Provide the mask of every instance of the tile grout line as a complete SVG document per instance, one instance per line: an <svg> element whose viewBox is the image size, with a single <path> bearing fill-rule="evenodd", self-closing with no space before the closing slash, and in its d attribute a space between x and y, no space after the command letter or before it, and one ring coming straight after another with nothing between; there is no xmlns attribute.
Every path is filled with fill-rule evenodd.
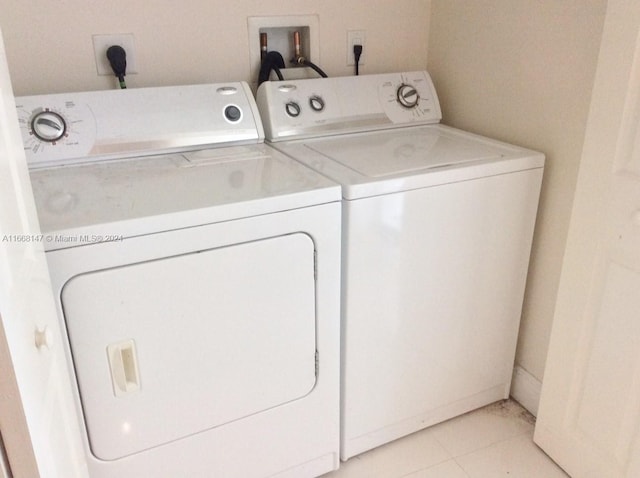
<svg viewBox="0 0 640 478"><path fill-rule="evenodd" d="M430 466L417 469L398 477L399 478L404 478L411 475L424 470L428 470L441 465L450 461L455 461L455 457L451 456L450 456L446 459L438 462L431 465Z"/></svg>
<svg viewBox="0 0 640 478"><path fill-rule="evenodd" d="M421 468L408 473L398 477L399 478L405 478L414 474L421 471L428 471L437 467L445 463L452 462L456 464L460 470L464 473L466 477L471 478L471 477L463 467L457 461L454 456L447 459L434 464L425 468Z"/></svg>

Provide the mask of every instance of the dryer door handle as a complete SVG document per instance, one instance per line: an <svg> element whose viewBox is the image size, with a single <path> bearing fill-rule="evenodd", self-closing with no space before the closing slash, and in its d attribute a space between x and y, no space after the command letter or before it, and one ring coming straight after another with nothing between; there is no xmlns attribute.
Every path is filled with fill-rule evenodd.
<svg viewBox="0 0 640 478"><path fill-rule="evenodd" d="M115 396L118 397L138 391L140 387L139 370L136 356L135 343L133 339L111 344L107 348L108 358L110 367L113 389Z"/></svg>

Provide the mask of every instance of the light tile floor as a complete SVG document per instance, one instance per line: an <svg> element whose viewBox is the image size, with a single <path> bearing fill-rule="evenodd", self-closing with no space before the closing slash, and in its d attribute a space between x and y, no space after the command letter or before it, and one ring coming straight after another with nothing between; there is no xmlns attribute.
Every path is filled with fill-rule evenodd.
<svg viewBox="0 0 640 478"><path fill-rule="evenodd" d="M342 464L339 470L322 476L322 478L553 478L568 478L566 474L542 451L533 442L535 418L512 399L496 403L413 434L355 457Z"/></svg>

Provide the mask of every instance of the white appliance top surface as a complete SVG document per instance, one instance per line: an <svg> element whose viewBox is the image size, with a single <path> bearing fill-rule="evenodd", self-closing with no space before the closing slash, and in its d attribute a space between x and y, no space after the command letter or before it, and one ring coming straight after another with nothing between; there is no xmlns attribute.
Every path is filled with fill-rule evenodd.
<svg viewBox="0 0 640 478"><path fill-rule="evenodd" d="M213 223L340 200L339 186L262 143L264 135L256 104L247 83L233 83L145 88L56 94L16 98L16 103L41 227L48 250L76 245Z"/></svg>
<svg viewBox="0 0 640 478"><path fill-rule="evenodd" d="M275 147L342 185L344 199L353 199L461 181L522 170L544 167L544 156L540 153L486 138L442 125L435 124L363 133L358 133L274 143Z"/></svg>
<svg viewBox="0 0 640 478"><path fill-rule="evenodd" d="M41 226L48 250L89 243L200 225L309 206L340 200L340 186L262 143L121 160L105 161L31 170L31 177Z"/></svg>
<svg viewBox="0 0 640 478"><path fill-rule="evenodd" d="M494 158L499 160L505 153L504 147L480 143L464 138L456 138L434 128L417 132L413 129L398 130L391 133L361 136L354 135L335 137L330 140L307 144L307 147L330 158L364 176L373 177L383 177L419 171L426 169Z"/></svg>

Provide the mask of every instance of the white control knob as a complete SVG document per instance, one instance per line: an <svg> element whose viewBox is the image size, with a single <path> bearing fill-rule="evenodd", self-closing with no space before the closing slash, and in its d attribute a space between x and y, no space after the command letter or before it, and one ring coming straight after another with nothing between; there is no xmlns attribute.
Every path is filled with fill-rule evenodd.
<svg viewBox="0 0 640 478"><path fill-rule="evenodd" d="M320 96L316 95L310 97L309 102L311 109L317 112L321 112L324 109L325 105L324 101Z"/></svg>
<svg viewBox="0 0 640 478"><path fill-rule="evenodd" d="M301 111L299 104L293 101L289 101L291 102L286 103L285 108L287 114L291 117L296 117L300 115Z"/></svg>
<svg viewBox="0 0 640 478"><path fill-rule="evenodd" d="M419 96L417 90L413 86L406 84L402 84L397 91L397 100L403 107L408 108L412 108L416 107L419 101Z"/></svg>
<svg viewBox="0 0 640 478"><path fill-rule="evenodd" d="M40 140L53 143L61 139L66 134L66 124L64 119L60 114L50 111L45 110L38 113L34 116L31 122L31 129L34 135Z"/></svg>

